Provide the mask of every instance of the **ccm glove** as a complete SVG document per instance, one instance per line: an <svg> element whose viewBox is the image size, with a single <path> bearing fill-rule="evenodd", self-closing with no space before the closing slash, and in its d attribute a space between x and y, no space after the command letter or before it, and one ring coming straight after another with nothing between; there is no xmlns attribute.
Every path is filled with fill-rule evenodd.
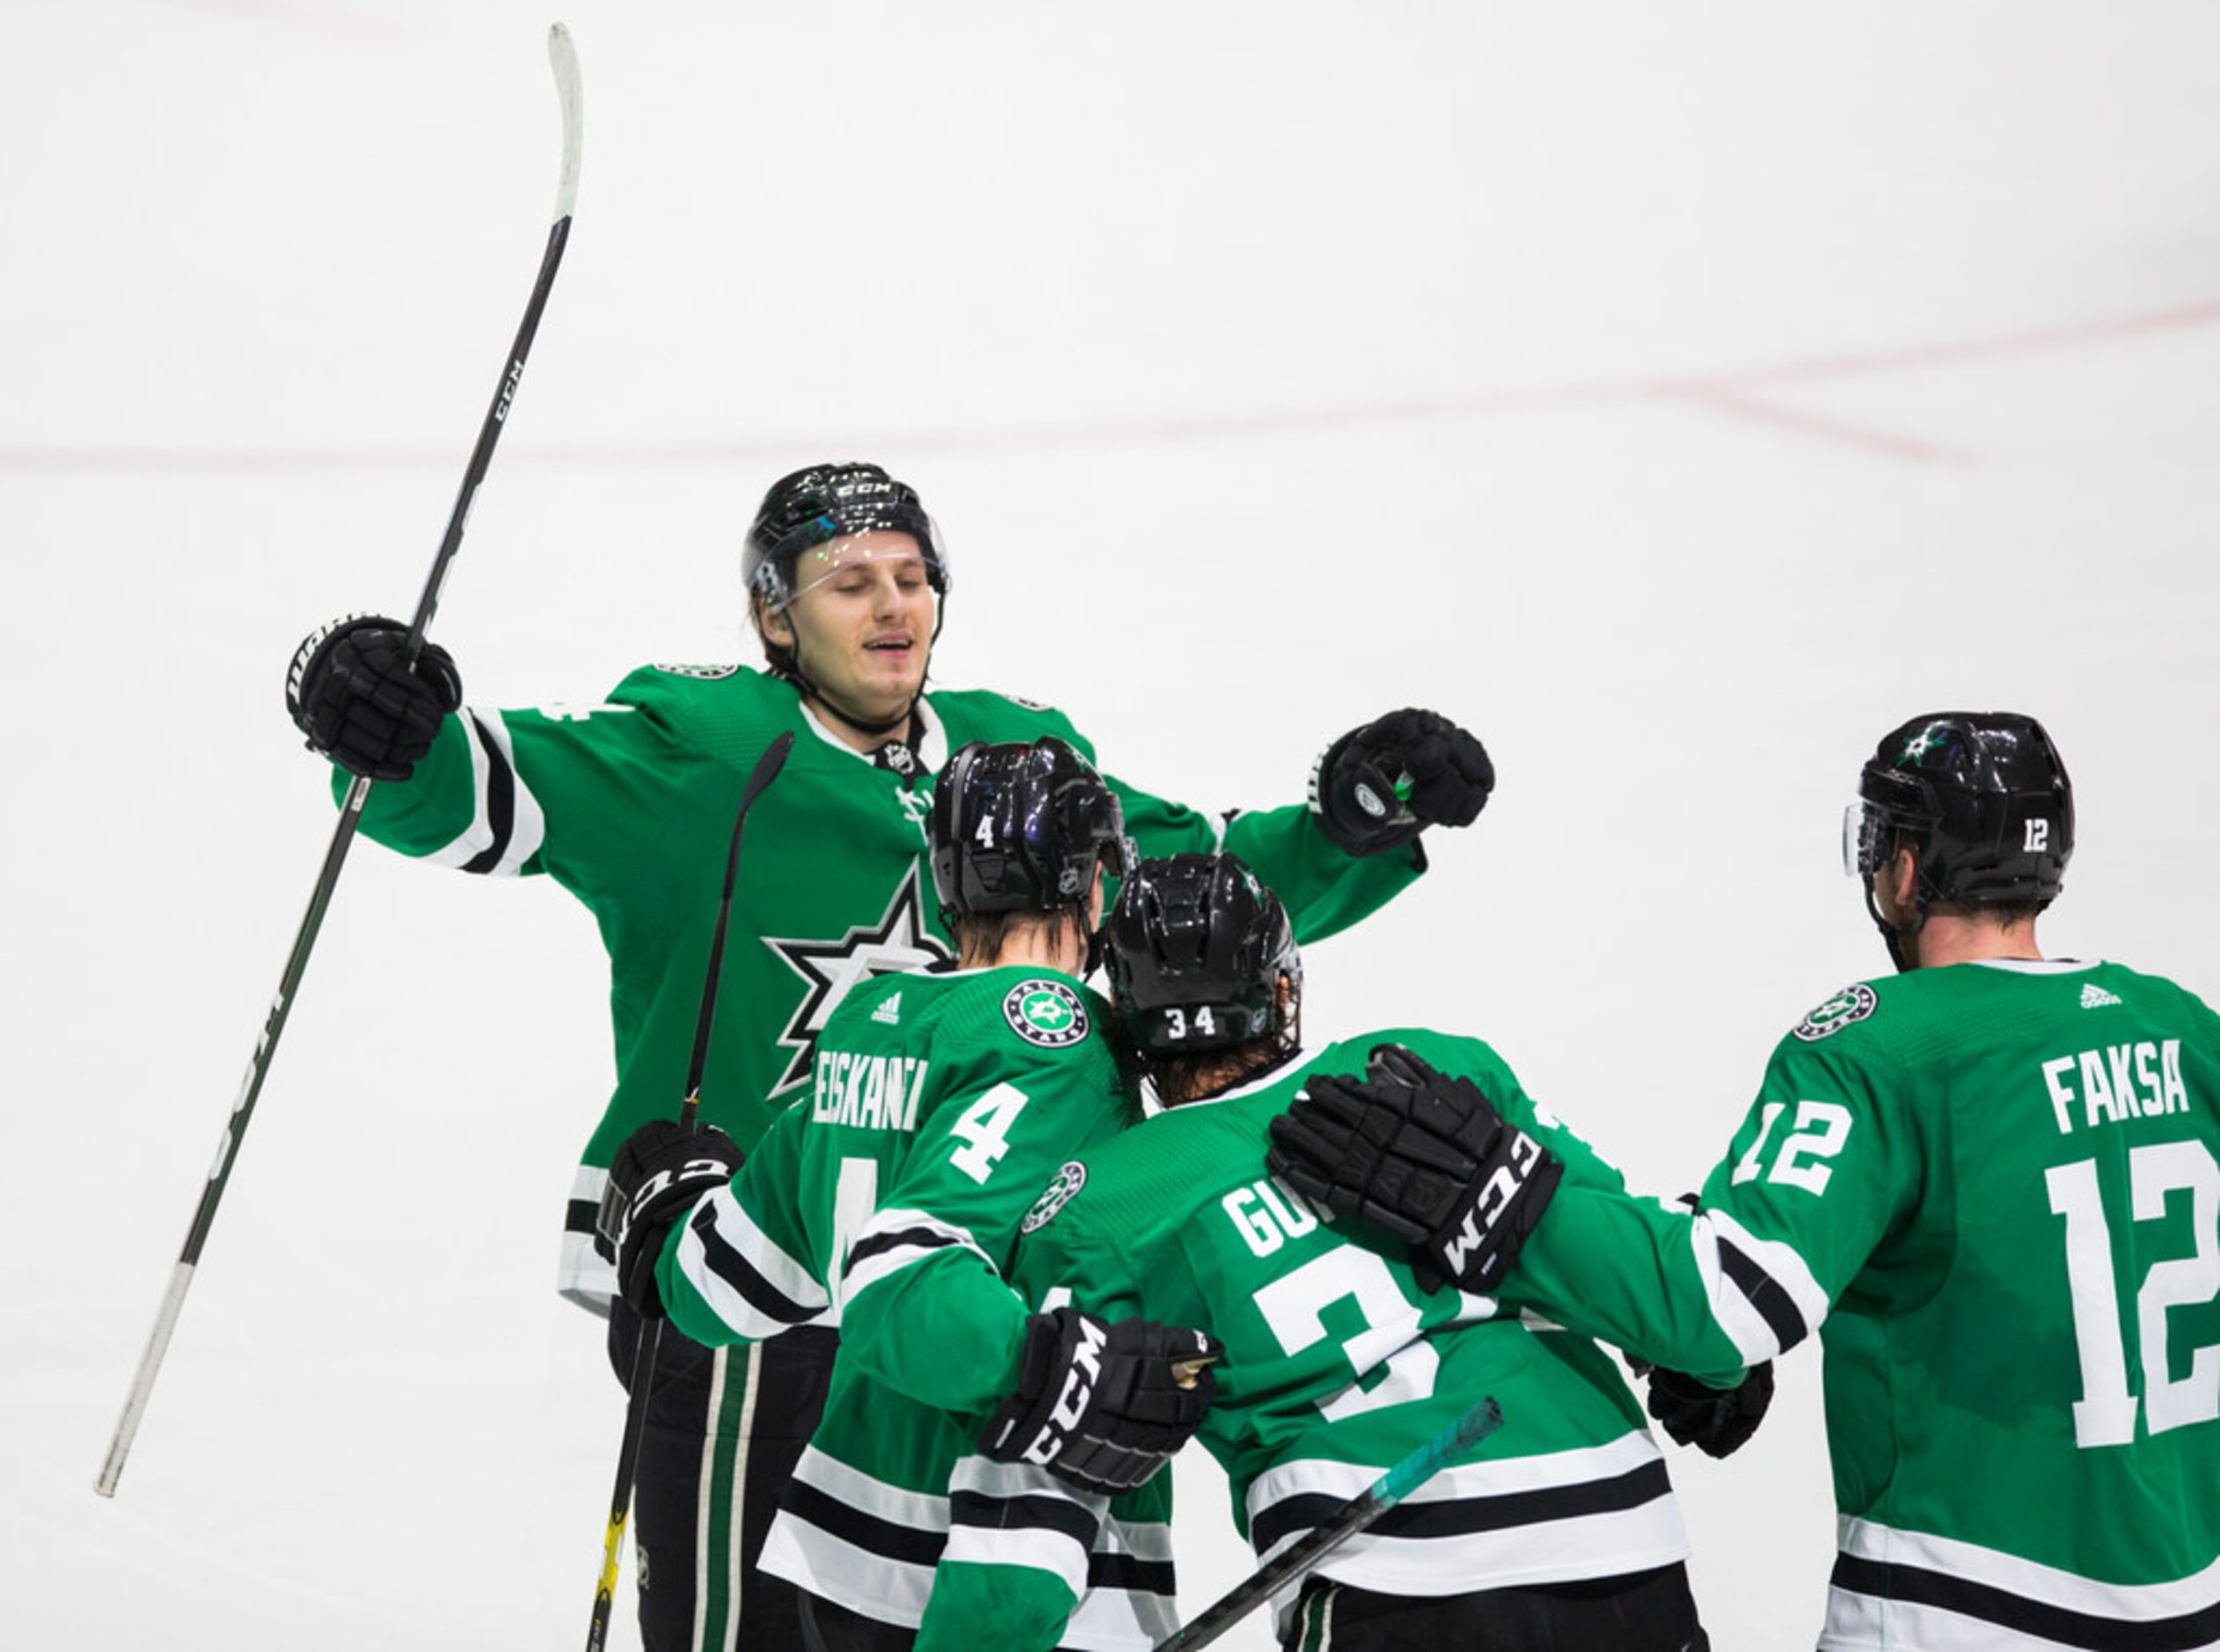
<svg viewBox="0 0 2220 1652"><path fill-rule="evenodd" d="M1038 1465L1086 1490L1113 1495L1147 1482L1196 1430L1215 1396L1215 1378L1209 1366L1224 1352L1221 1344L1205 1333L1134 1319L1109 1321L1068 1306L1028 1317L1019 1387L989 1419L980 1440L984 1454L996 1461Z"/></svg>
<svg viewBox="0 0 2220 1652"><path fill-rule="evenodd" d="M444 719L462 704L462 685L451 655L435 644L424 643L413 668L405 663L406 625L379 616L349 615L322 626L303 640L291 662L287 683L287 710L313 749L351 772L381 781L406 780L430 747Z"/></svg>
<svg viewBox="0 0 2220 1652"><path fill-rule="evenodd" d="M596 1219L594 1245L596 1254L616 1266L620 1295L644 1319L661 1319L666 1313L655 1283L655 1268L668 1232L704 1195L729 1183L745 1157L725 1131L707 1124L692 1130L675 1120L660 1119L643 1124L620 1145L614 1158Z"/></svg>
<svg viewBox="0 0 2220 1652"><path fill-rule="evenodd" d="M1771 1404L1774 1385L1770 1360L1750 1368L1741 1383L1732 1389L1716 1389L1689 1375L1656 1367L1639 1359L1629 1359L1636 1375L1647 1378L1647 1410L1677 1444L1695 1446L1714 1458L1730 1456L1755 1434Z"/></svg>
<svg viewBox="0 0 2220 1652"><path fill-rule="evenodd" d="M1431 710L1398 710L1342 736L1326 749L1312 769L1309 803L1330 840L1352 856L1378 853L1411 842L1427 824L1469 826L1485 806L1494 784L1493 768L1481 742L1457 724Z"/></svg>
<svg viewBox="0 0 2220 1652"><path fill-rule="evenodd" d="M1362 1078L1314 1074L1288 1112L1271 1120L1267 1166L1337 1218L1365 1221L1411 1242L1413 1265L1422 1290L1453 1282L1463 1290L1483 1294L1501 1285L1564 1173L1562 1163L1530 1135L1509 1126L1471 1079L1448 1077L1398 1045L1377 1046Z"/></svg>

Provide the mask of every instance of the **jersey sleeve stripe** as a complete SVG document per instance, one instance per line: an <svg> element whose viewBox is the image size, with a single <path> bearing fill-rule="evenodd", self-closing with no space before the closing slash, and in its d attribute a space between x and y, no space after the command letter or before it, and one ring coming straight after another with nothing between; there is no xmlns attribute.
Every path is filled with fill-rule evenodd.
<svg viewBox="0 0 2220 1652"><path fill-rule="evenodd" d="M470 823L450 842L425 858L433 863L480 874L515 876L544 841L544 817L537 800L517 775L509 731L497 713L487 719L467 706L459 713L467 740L472 769L473 813Z"/></svg>
<svg viewBox="0 0 2220 1652"><path fill-rule="evenodd" d="M968 1231L914 1210L888 1209L880 1210L861 1232L851 1247L843 1273L843 1297L849 1299L871 1285L953 1246L968 1250L992 1267L991 1261Z"/></svg>
<svg viewBox="0 0 2220 1652"><path fill-rule="evenodd" d="M1705 1209L1692 1219L1690 1229L1698 1269L1713 1319L1750 1365L1771 1359L1809 1335L1825 1319L1830 1303L1800 1255L1787 1243L1757 1239L1724 1212Z"/></svg>
<svg viewBox="0 0 2220 1652"><path fill-rule="evenodd" d="M829 1297L809 1276L765 1237L727 1192L721 1191L697 1209L681 1239L675 1262L681 1272L718 1318L749 1339L759 1340L818 1317L830 1305Z"/></svg>

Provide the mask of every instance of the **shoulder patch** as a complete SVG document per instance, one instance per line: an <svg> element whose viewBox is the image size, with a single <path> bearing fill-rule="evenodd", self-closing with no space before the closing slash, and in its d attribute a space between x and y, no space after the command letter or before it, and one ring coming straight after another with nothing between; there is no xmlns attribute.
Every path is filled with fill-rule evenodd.
<svg viewBox="0 0 2220 1652"><path fill-rule="evenodd" d="M1079 1161L1072 1160L1063 1165L1021 1221L1021 1232L1029 1234L1049 1223L1084 1187L1087 1178L1086 1166Z"/></svg>
<svg viewBox="0 0 2220 1652"><path fill-rule="evenodd" d="M1023 697L996 691L999 697L1024 709L1036 713L1048 713L1055 710L1051 705Z"/></svg>
<svg viewBox="0 0 2220 1652"><path fill-rule="evenodd" d="M1002 1007L1006 1022L1020 1038L1042 1048L1059 1049L1073 1045L1088 1037L1092 1023L1078 993L1063 982L1035 977L1020 982L1005 995Z"/></svg>
<svg viewBox="0 0 2220 1652"><path fill-rule="evenodd" d="M703 680L715 680L733 676L743 668L738 663L718 665L672 663L655 663L652 669L668 675Z"/></svg>
<svg viewBox="0 0 2220 1652"><path fill-rule="evenodd" d="M1877 997L1872 989L1861 983L1847 987L1809 1012L1793 1030L1793 1035L1800 1042L1812 1042L1829 1037L1844 1027L1870 1017L1877 1006Z"/></svg>

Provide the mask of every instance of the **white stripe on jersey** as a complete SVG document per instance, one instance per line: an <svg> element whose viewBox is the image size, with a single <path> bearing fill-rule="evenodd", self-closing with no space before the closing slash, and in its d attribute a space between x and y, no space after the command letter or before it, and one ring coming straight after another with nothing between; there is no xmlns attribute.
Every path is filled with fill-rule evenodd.
<svg viewBox="0 0 2220 1652"><path fill-rule="evenodd" d="M1057 1575L1077 1599L1086 1595L1088 1545L1070 1532L1045 1525L1012 1524L1005 1507L1010 1499L1038 1499L1070 1509L1092 1535L1098 1531L1107 1509L1107 1496L1085 1492L1031 1465L1003 1463L975 1455L960 1458L950 1476L952 1510L946 1558L981 1564L1026 1567ZM995 1519L988 1524L973 1524L953 1509L954 1498L968 1492L996 1501Z"/></svg>
<svg viewBox="0 0 2220 1652"><path fill-rule="evenodd" d="M1780 1334L1739 1283L1727 1275L1720 1254L1721 1243L1731 1245L1784 1294L1803 1321L1805 1338L1815 1334L1829 1310L1829 1301L1798 1251L1785 1242L1756 1239L1728 1215L1706 1208L1692 1217L1690 1230L1694 1257L1712 1316L1749 1365L1773 1359L1783 1351Z"/></svg>
<svg viewBox="0 0 2220 1652"><path fill-rule="evenodd" d="M2017 1631L2005 1626L1938 1606L1909 1601L1885 1601L1831 1589L1827 1619L1817 1645L1818 1652L2085 1652L2086 1641L2063 1641ZM2211 1652L2220 1645L2219 1640L2184 1644L2184 1652Z"/></svg>
<svg viewBox="0 0 2220 1652"><path fill-rule="evenodd" d="M556 1287L560 1296L605 1319L610 1312L610 1300L617 1294L614 1265L601 1259L593 1247L591 1232L566 1230L562 1237ZM597 1210L608 1181L607 1168L581 1165L576 1170L570 1198L573 1204L581 1203Z"/></svg>
<svg viewBox="0 0 2220 1652"><path fill-rule="evenodd" d="M760 1568L874 1620L914 1627L921 1621L932 1579L932 1566L872 1550L782 1507L765 1541ZM806 1448L793 1477L848 1509L939 1539L951 1540L948 1498L906 1490L849 1466L813 1446ZM1151 1647L1178 1626L1176 1610L1171 1597L1104 1588L1085 1594L1060 1645L1117 1652ZM1104 1518L1096 1541L1096 1552L1169 1563L1172 1546L1168 1528L1160 1524L1130 1524ZM973 1458L953 1471L952 1482L963 1489L967 1464L976 1464L974 1489L1015 1487L1005 1466ZM1007 1553L964 1558L1008 1561Z"/></svg>
<svg viewBox="0 0 2220 1652"><path fill-rule="evenodd" d="M829 1306L829 1297L809 1268L780 1248L753 1220L727 1185L712 1191L683 1227L675 1259L677 1268L718 1318L745 1339L760 1341L822 1314ZM766 1293L780 1299L778 1312L760 1305L710 1264L708 1242L695 1227L705 1208L718 1239L757 1281Z"/></svg>
<svg viewBox="0 0 2220 1652"><path fill-rule="evenodd" d="M1439 1473L1405 1500L1402 1509L1559 1489L1574 1491L1656 1465L1661 1490L1637 1504L1421 1539L1380 1535L1377 1528L1350 1539L1318 1568L1320 1575L1353 1586L1392 1594L1425 1597L1529 1583L1610 1576L1684 1561L1689 1547L1676 1502L1663 1482L1661 1453L1647 1432L1633 1430L1604 1445L1457 1466ZM1292 1495L1316 1495L1343 1502L1367 1490L1385 1468L1307 1458L1275 1466L1252 1482L1247 1499L1252 1526L1269 1507ZM1259 1555L1266 1562L1301 1538L1307 1527L1286 1532ZM1293 1599L1292 1589L1274 1602L1282 1611Z"/></svg>
<svg viewBox="0 0 2220 1652"><path fill-rule="evenodd" d="M1892 1565L1911 1567L1996 1589L2018 1597L2066 1611L2131 1624L2220 1610L2220 1559L2193 1575L2161 1583L2134 1585L2108 1583L1960 1539L1897 1529L1846 1515L1838 1518L1838 1548L1845 1554ZM1863 1598L1837 1589L1832 1596L1847 1601Z"/></svg>
<svg viewBox="0 0 2220 1652"><path fill-rule="evenodd" d="M858 1232L851 1245L838 1296L843 1306L868 1286L953 1245L970 1251L992 1268L994 1265L968 1231L916 1210L888 1208L880 1210ZM867 1252L873 1240L916 1234L858 1258L859 1252Z"/></svg>
<svg viewBox="0 0 2220 1652"><path fill-rule="evenodd" d="M466 735L472 771L474 808L471 822L453 841L423 858L433 864L452 867L464 866L494 844L490 800L490 777L497 762L506 767L513 780L513 813L508 841L497 862L483 870L490 875L515 876L545 840L544 813L517 771L510 734L498 711L477 716L467 705L458 712ZM498 751L498 759L488 754L483 737L489 735Z"/></svg>

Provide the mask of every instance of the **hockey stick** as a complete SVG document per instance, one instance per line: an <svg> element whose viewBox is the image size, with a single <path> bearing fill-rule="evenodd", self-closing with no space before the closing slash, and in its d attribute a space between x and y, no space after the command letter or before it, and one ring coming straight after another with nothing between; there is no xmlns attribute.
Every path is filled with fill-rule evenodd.
<svg viewBox="0 0 2220 1652"><path fill-rule="evenodd" d="M1347 1502L1325 1520L1171 1636L1157 1643L1152 1652L1183 1652L1213 1642L1270 1597L1298 1583L1336 1548L1365 1528L1500 1426L1503 1418L1496 1401L1491 1397L1479 1402L1448 1428L1382 1474L1366 1491Z"/></svg>
<svg viewBox="0 0 2220 1652"><path fill-rule="evenodd" d="M647 1412L647 1392L652 1384L663 1323L660 1318L643 1320L627 1385L627 1410L604 1544L604 1560L597 1585L587 1644L588 1652L600 1652L604 1646L613 1606L620 1553ZM690 1131L697 1128L700 1089L706 1064L744 825L752 806L779 772L794 741L792 732L779 734L750 771L734 820L718 913L711 943L705 984L679 1122Z"/></svg>
<svg viewBox="0 0 2220 1652"><path fill-rule="evenodd" d="M318 878L226 1122L215 1155L95 1488L100 1496L113 1496L273 1058L356 830L372 782L358 775L348 787ZM559 22L550 29L549 52L561 107L564 151L554 216L537 279L495 393L481 427L405 641L405 658L413 664L466 525L472 502L505 422L567 239L577 184L582 139L582 98L576 52L567 28Z"/></svg>

